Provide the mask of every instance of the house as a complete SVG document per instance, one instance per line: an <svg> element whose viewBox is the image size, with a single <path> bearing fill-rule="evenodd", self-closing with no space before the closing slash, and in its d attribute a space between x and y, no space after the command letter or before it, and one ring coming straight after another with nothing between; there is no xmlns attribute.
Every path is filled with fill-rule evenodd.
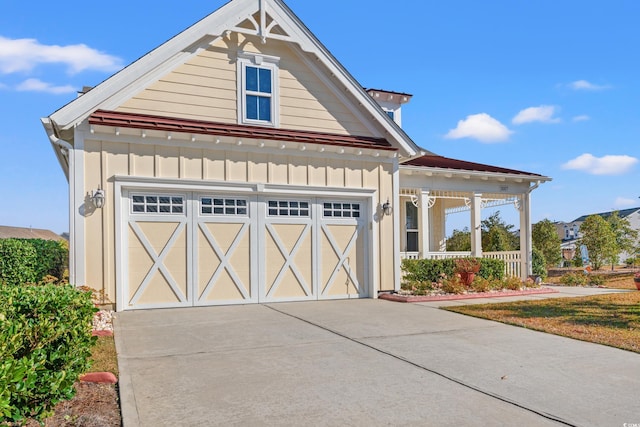
<svg viewBox="0 0 640 427"><path fill-rule="evenodd" d="M281 0L233 0L41 121L70 184L70 282L103 290L116 304L117 310L345 298L375 298L380 290L399 289L401 257L461 256L444 252L446 214L468 209L474 232L472 251L466 255L502 257L517 266L512 272L524 277L531 271L530 192L549 178L540 175L446 158L420 148L401 128L402 106L410 100L410 94L363 88ZM482 253L479 227L482 207L510 204L520 211L523 250L508 254Z"/></svg>
<svg viewBox="0 0 640 427"><path fill-rule="evenodd" d="M612 215L617 212L619 217L628 220L631 228L640 232L640 207L636 207L622 210L611 211L594 214L584 215L575 219L569 223L561 222L556 222L555 224L558 235L561 239L561 247L564 249L575 250L581 237L580 227L589 216L594 215L598 215L606 220ZM624 263L625 260L634 255L623 252L620 256L620 262Z"/></svg>
<svg viewBox="0 0 640 427"><path fill-rule="evenodd" d="M59 235L52 231L44 229L40 229L8 226L0 226L0 239L16 238L19 239L31 239L54 240L65 240L64 236Z"/></svg>

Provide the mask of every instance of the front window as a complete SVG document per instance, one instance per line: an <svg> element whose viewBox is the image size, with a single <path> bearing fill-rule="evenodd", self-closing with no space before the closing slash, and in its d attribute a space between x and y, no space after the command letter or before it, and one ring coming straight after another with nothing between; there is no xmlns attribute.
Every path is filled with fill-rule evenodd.
<svg viewBox="0 0 640 427"><path fill-rule="evenodd" d="M271 122L272 112L272 71L269 69L247 66L245 69L245 94L246 110L245 112L247 120L254 120L267 122Z"/></svg>

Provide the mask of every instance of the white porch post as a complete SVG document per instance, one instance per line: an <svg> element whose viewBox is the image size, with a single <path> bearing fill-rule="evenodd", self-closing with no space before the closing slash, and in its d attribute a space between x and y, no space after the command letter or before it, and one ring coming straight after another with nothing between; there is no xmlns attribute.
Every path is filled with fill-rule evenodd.
<svg viewBox="0 0 640 427"><path fill-rule="evenodd" d="M474 193L471 202L471 251L473 257L482 257L481 225L482 193Z"/></svg>
<svg viewBox="0 0 640 427"><path fill-rule="evenodd" d="M525 281L532 272L532 230L531 223L530 200L530 193L528 192L523 194L519 198L520 202L518 207L520 212L520 242L522 266L521 271L521 279Z"/></svg>
<svg viewBox="0 0 640 427"><path fill-rule="evenodd" d="M430 251L430 227L429 216L430 202L429 191L421 191L419 201L421 214L420 223L420 228L421 242L420 249L422 253L422 258L425 258L427 253Z"/></svg>

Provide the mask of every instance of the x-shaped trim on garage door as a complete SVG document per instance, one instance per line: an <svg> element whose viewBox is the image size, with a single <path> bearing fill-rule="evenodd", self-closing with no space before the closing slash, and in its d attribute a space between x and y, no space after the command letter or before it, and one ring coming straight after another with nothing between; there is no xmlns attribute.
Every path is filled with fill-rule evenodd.
<svg viewBox="0 0 640 427"><path fill-rule="evenodd" d="M340 251L339 246L333 237L326 224L322 224L322 228L333 250L339 259L330 277L322 291L323 296L332 286L338 272L343 267L359 293L361 292L359 283L355 275L348 262L349 258L348 254L350 253L351 249L357 240L358 234L363 225L358 225L350 239L344 251Z"/></svg>
<svg viewBox="0 0 640 427"><path fill-rule="evenodd" d="M215 284L223 270L226 270L233 281L235 286L242 295L244 299L248 299L249 296L243 283L229 262L231 257L239 244L242 238L246 233L250 223L244 223L226 253L222 251L208 227L200 225L200 228L209 243L219 259L220 259L220 263L209 280L207 285L198 299L203 299L207 297L209 293L213 290Z"/></svg>
<svg viewBox="0 0 640 427"><path fill-rule="evenodd" d="M164 264L164 261L169 251L185 227L185 222L180 223L162 250L157 254L144 233L135 221L131 221L130 225L136 236L140 241L154 263L128 304L134 305L144 292L156 272L160 271L176 296L180 302L186 302L186 297L179 288L173 277Z"/></svg>
<svg viewBox="0 0 640 427"><path fill-rule="evenodd" d="M271 235L275 243L285 260L285 262L275 280L267 295L268 298L274 293L279 286L286 272L290 268L296 278L299 282L307 296L311 295L311 292L304 278L293 261L302 243L305 239L309 232L311 225L307 224L295 244L291 252L288 252L271 224L266 224L266 227Z"/></svg>

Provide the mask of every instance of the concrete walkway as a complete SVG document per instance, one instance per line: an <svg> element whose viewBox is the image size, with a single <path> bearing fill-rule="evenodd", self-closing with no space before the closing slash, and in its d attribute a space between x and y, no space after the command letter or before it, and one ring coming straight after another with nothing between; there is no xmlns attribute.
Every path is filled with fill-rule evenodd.
<svg viewBox="0 0 640 427"><path fill-rule="evenodd" d="M221 425L256 426L268 425L343 426L431 426L460 425L469 426L544 426L548 425L615 426L640 422L640 405L637 398L640 374L640 355L629 352L468 317L438 309L433 303L404 304L378 300L356 300L121 312L114 323L120 370L120 390L124 426L198 426Z"/></svg>

